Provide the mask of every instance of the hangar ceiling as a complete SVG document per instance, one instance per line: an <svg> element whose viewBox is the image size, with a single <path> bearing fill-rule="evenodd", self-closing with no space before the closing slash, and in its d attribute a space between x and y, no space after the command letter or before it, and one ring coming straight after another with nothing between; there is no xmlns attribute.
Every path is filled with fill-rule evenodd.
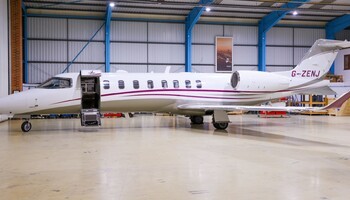
<svg viewBox="0 0 350 200"><path fill-rule="evenodd" d="M289 9L280 7L286 3L300 3L300 1L294 0L216 0L210 5L211 11L202 13L200 21L212 22L247 23L255 24L266 15L272 11L285 10ZM116 18L141 19L178 20L185 20L186 17L193 8L199 6L199 0L114 0L115 5L112 16ZM294 16L292 13L295 9L290 9L290 13L279 22L279 24L312 25L315 26L323 26L329 21L345 14L350 14L350 0L311 0L296 9L299 15ZM25 6L28 14L63 15L95 16L104 17L107 5L113 1L83 0L23 0Z"/></svg>

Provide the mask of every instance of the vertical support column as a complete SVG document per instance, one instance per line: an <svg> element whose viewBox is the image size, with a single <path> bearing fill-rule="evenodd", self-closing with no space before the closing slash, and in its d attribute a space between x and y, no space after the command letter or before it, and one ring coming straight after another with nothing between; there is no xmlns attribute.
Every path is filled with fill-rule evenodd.
<svg viewBox="0 0 350 200"><path fill-rule="evenodd" d="M112 11L112 7L108 5L107 8L105 20L105 72L110 72L110 27Z"/></svg>
<svg viewBox="0 0 350 200"><path fill-rule="evenodd" d="M215 0L200 0L199 5L200 3L201 7L196 7L191 10L189 14L186 18L185 23L185 72L191 72L192 70L192 60L191 62L192 54L192 31L194 26L197 22L199 19L205 8L204 6L206 5L210 5Z"/></svg>
<svg viewBox="0 0 350 200"><path fill-rule="evenodd" d="M191 66L192 64L192 59L191 61L192 56L191 51L192 53L192 30L189 30L186 24L185 39L185 72L191 72L192 70Z"/></svg>
<svg viewBox="0 0 350 200"><path fill-rule="evenodd" d="M28 43L27 20L27 11L25 6L23 2L22 1L23 17L23 40L24 56L23 60L24 68L24 83L28 83Z"/></svg>
<svg viewBox="0 0 350 200"><path fill-rule="evenodd" d="M293 9L298 7L302 5L304 3L309 1L311 0L295 0L292 2L288 2L280 7L287 10L280 10L271 12L260 20L258 26L258 70L261 71L266 71L266 33L276 24L289 12Z"/></svg>
<svg viewBox="0 0 350 200"><path fill-rule="evenodd" d="M262 30L260 23L259 23L258 40L258 71L266 71L266 32Z"/></svg>
<svg viewBox="0 0 350 200"><path fill-rule="evenodd" d="M326 27L326 39L330 39L335 40L335 33L330 29ZM330 74L335 74L335 66L334 61L329 71Z"/></svg>
<svg viewBox="0 0 350 200"><path fill-rule="evenodd" d="M22 91L23 87L23 69L22 62L23 56L22 33L22 1L20 0L11 0L10 3L10 28L11 38L10 42L11 60L11 93L15 92L16 91Z"/></svg>

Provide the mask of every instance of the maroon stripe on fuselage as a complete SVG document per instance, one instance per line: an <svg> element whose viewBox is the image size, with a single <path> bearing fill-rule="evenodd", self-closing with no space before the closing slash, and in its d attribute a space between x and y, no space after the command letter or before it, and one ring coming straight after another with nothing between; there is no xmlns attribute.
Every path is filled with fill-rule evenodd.
<svg viewBox="0 0 350 200"><path fill-rule="evenodd" d="M249 91L240 91L222 90L218 90L198 89L155 89L153 90L137 90L121 92L113 93L102 94L101 97L105 97L112 96L130 94L137 94L135 95L129 95L132 96L145 96L158 95L167 96L165 95L172 96L179 96L188 97L201 98L222 99L230 99L234 100L241 99L255 99L253 98L245 98L215 97L203 96L187 95L167 94L138 94L136 93L163 92L206 92L227 93L240 93L247 92L251 93L246 95L252 95L252 93L263 94L272 93L272 91L258 91L260 92L254 91L255 92ZM70 102L72 101L81 100L81 98L74 98L76 99L72 99L58 102L52 104L57 104ZM279 91L273 91L276 92L283 92L292 91L290 90L283 90Z"/></svg>

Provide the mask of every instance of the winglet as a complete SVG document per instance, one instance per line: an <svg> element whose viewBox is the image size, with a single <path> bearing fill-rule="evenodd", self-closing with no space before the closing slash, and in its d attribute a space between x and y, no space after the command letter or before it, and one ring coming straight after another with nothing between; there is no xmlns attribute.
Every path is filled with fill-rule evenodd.
<svg viewBox="0 0 350 200"><path fill-rule="evenodd" d="M344 102L348 100L350 97L350 91L348 91L348 92L344 94L337 99L333 102L322 108L322 110L325 110L335 108L340 108Z"/></svg>

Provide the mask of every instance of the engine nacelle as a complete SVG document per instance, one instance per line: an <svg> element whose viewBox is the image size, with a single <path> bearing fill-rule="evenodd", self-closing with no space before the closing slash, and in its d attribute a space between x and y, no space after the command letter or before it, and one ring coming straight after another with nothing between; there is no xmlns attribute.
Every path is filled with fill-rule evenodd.
<svg viewBox="0 0 350 200"><path fill-rule="evenodd" d="M275 91L287 89L289 86L291 79L287 77L277 74L268 72L254 71L237 71L232 74L231 79L231 85L235 90L242 91Z"/></svg>

